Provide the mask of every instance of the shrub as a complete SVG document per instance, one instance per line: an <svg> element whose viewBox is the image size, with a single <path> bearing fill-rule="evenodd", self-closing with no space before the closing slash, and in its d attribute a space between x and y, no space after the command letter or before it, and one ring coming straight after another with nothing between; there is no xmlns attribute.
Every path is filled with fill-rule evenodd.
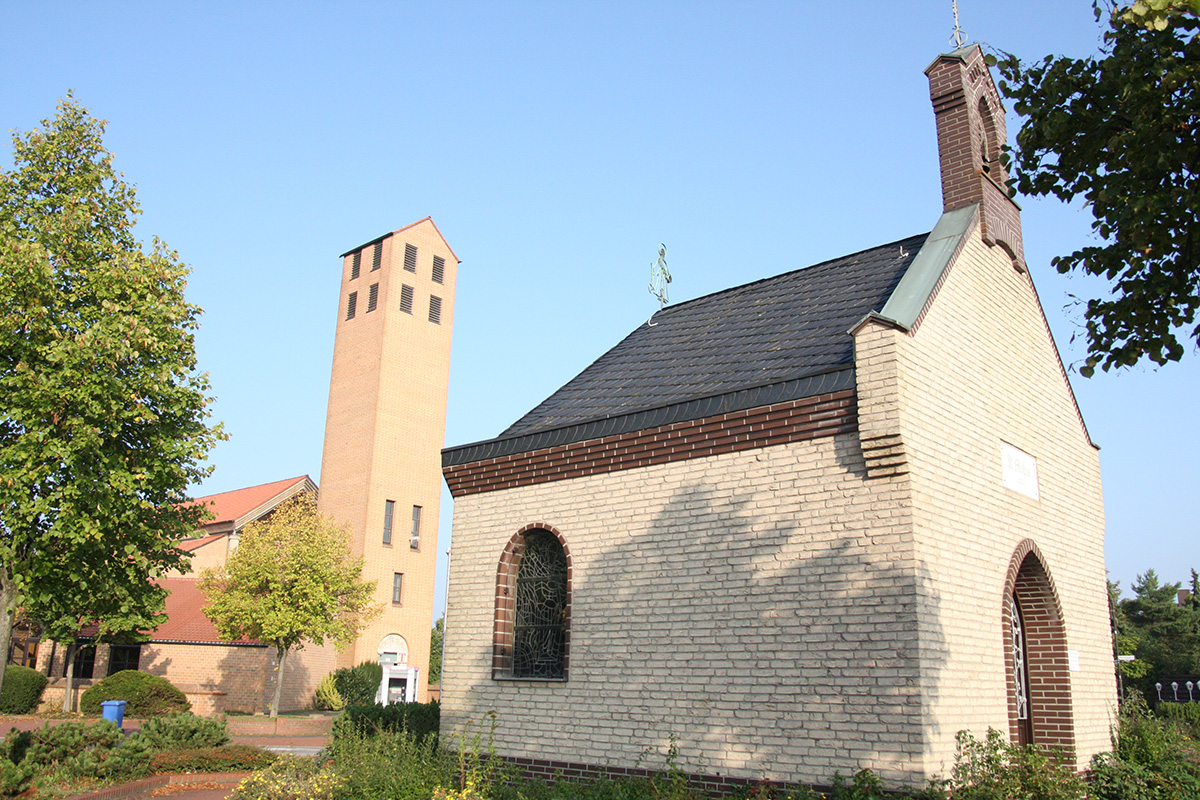
<svg viewBox="0 0 1200 800"><path fill-rule="evenodd" d="M950 779L944 785L945 796L953 800L1008 800L1012 798L1040 798L1044 800L1081 800L1087 796L1085 783L1071 768L1055 759L1045 750L1035 745L1022 747L1009 744L996 729L990 729L983 740L976 740L967 731L960 731L957 736L958 747Z"/></svg>
<svg viewBox="0 0 1200 800"><path fill-rule="evenodd" d="M237 772L263 769L273 763L279 756L269 751L246 745L231 744L218 747L184 750L162 751L151 754L149 768L152 773L208 772Z"/></svg>
<svg viewBox="0 0 1200 800"><path fill-rule="evenodd" d="M34 669L22 666L10 665L5 669L3 686L0 692L0 713L13 714L27 714L35 710L40 703L48 678Z"/></svg>
<svg viewBox="0 0 1200 800"><path fill-rule="evenodd" d="M1097 755L1091 763L1093 795L1100 800L1182 800L1200 797L1200 760L1195 752L1188 752L1193 746L1171 720L1158 719L1150 713L1145 703L1139 699L1125 700L1114 732L1113 752Z"/></svg>
<svg viewBox="0 0 1200 800"><path fill-rule="evenodd" d="M126 700L125 715L136 717L149 717L173 711L189 711L191 706L185 695L164 678L133 670L115 672L82 693L80 700L80 711L86 714L98 714L101 710L101 702L111 700Z"/></svg>
<svg viewBox="0 0 1200 800"><path fill-rule="evenodd" d="M438 751L435 737L427 737L421 741L409 734L384 732L371 735L344 732L334 738L329 750L338 771L346 780L342 795L352 798L376 797L391 800L429 800L437 786L450 786L455 780L456 764L448 754Z"/></svg>
<svg viewBox="0 0 1200 800"><path fill-rule="evenodd" d="M34 765L39 768L54 768L63 775L79 777L133 777L144 773L149 764L149 748L135 736L126 741L113 722L103 720L95 723L64 723L52 727L48 725L32 733L31 740L22 762Z"/></svg>
<svg viewBox="0 0 1200 800"><path fill-rule="evenodd" d="M335 687L346 706L359 705L370 705L374 703L382 678L382 667L379 663L367 661L353 667L336 670L333 674Z"/></svg>
<svg viewBox="0 0 1200 800"><path fill-rule="evenodd" d="M323 678L317 687L314 698L314 707L321 710L339 711L345 707L345 702L337 688L334 674L330 673Z"/></svg>
<svg viewBox="0 0 1200 800"><path fill-rule="evenodd" d="M234 800L321 800L331 800L337 794L346 780L336 773L331 765L318 766L313 760L287 756L282 756L269 766L257 772L241 782L230 796Z"/></svg>
<svg viewBox="0 0 1200 800"><path fill-rule="evenodd" d="M23 793L28 789L34 775L36 768L30 761L22 764L16 764L6 759L0 761L0 796L7 797L14 797Z"/></svg>
<svg viewBox="0 0 1200 800"><path fill-rule="evenodd" d="M215 720L198 717L188 712L173 712L164 716L152 718L144 723L136 735L144 739L153 750L179 750L217 747L229 743L230 739L226 723L222 720Z"/></svg>
<svg viewBox="0 0 1200 800"><path fill-rule="evenodd" d="M333 736L346 735L368 735L379 732L398 733L409 733L418 741L430 735L437 737L440 721L440 706L435 702L425 704L415 703L392 704L385 706L379 704L348 706L334 724Z"/></svg>

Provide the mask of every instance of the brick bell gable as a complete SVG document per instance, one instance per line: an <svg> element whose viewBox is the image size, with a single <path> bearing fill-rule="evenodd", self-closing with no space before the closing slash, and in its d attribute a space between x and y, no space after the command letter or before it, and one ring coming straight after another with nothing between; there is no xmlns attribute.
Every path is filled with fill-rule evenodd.
<svg viewBox="0 0 1200 800"><path fill-rule="evenodd" d="M944 211L948 212L976 203L981 205L982 232L985 243L1003 245L1018 269L1025 269L1019 207L1010 195L1006 185L1008 176L1000 157L1007 136L1004 108L979 45L970 45L939 57L926 69L935 113Z"/></svg>

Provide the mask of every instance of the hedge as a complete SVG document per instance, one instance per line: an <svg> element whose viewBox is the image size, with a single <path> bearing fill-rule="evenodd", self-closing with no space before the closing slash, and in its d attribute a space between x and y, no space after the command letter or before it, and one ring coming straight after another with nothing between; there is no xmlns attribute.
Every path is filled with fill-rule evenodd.
<svg viewBox="0 0 1200 800"><path fill-rule="evenodd" d="M349 733L368 735L377 732L408 732L418 741L429 735L438 735L440 721L440 707L437 701L425 704L417 703L390 704L386 706L378 704L370 705L348 706L335 725L334 735Z"/></svg>
<svg viewBox="0 0 1200 800"><path fill-rule="evenodd" d="M27 714L35 710L40 703L48 678L33 668L11 665L5 669L3 686L0 696L0 713L13 714Z"/></svg>

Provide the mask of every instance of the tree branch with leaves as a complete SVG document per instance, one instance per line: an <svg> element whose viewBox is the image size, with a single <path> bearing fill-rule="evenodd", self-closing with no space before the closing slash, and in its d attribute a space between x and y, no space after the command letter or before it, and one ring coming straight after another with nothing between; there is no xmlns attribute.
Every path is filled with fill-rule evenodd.
<svg viewBox="0 0 1200 800"><path fill-rule="evenodd" d="M1099 241L1051 261L1059 273L1080 272L1105 278L1113 285L1110 295L1088 299L1083 317L1089 349L1080 374L1134 365L1145 358L1160 365L1182 358L1187 340L1200 345L1200 40L1200 0L1139 0L1130 7L1098 3L1094 5L1096 17L1107 25L1100 54L1084 59L1050 56L1030 65L1007 53L996 62L1003 77L999 87L1025 119L1009 155L1012 185L1024 194L1084 200L1094 218L1092 228Z"/></svg>

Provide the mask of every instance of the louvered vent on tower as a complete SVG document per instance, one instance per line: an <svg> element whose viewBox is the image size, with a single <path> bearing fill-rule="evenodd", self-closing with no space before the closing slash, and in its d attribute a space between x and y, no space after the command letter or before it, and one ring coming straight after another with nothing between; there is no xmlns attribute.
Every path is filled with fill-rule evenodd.
<svg viewBox="0 0 1200 800"><path fill-rule="evenodd" d="M442 301L440 297L434 296L430 296L429 319L432 323L440 324Z"/></svg>
<svg viewBox="0 0 1200 800"><path fill-rule="evenodd" d="M414 301L414 287L403 283L401 290L400 309L404 313L412 314Z"/></svg>
<svg viewBox="0 0 1200 800"><path fill-rule="evenodd" d="M353 254L351 267L350 280L358 279L361 269L361 261L362 251L358 250Z"/></svg>
<svg viewBox="0 0 1200 800"><path fill-rule="evenodd" d="M445 261L443 257L435 255L433 259L432 277L434 282L440 284L444 284Z"/></svg>
<svg viewBox="0 0 1200 800"><path fill-rule="evenodd" d="M371 270L375 271L381 268L382 249L383 243L380 241L375 243L372 258L372 263Z"/></svg>
<svg viewBox="0 0 1200 800"><path fill-rule="evenodd" d="M356 314L357 296L357 292L351 292L348 297L347 303L346 318L348 320L354 318Z"/></svg>
<svg viewBox="0 0 1200 800"><path fill-rule="evenodd" d="M417 249L414 245L406 244L405 246L404 265L404 270L411 272L416 272Z"/></svg>
<svg viewBox="0 0 1200 800"><path fill-rule="evenodd" d="M379 285L378 283L370 284L368 298L367 313L375 310L377 306Z"/></svg>

